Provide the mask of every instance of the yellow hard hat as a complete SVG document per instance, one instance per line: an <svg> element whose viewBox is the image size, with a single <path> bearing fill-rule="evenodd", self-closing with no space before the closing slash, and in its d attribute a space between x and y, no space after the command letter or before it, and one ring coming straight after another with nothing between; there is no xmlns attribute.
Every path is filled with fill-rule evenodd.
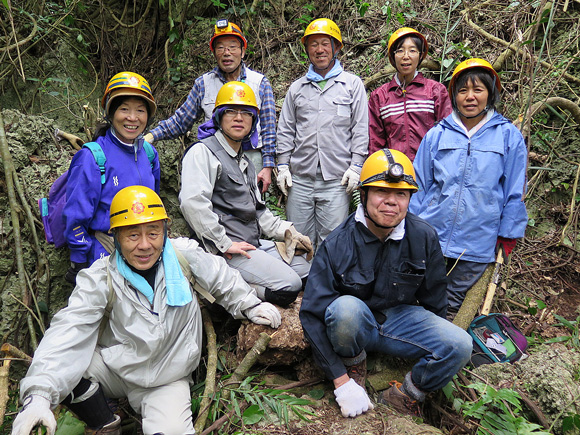
<svg viewBox="0 0 580 435"><path fill-rule="evenodd" d="M405 189L414 191L418 191L418 186L415 180L415 172L412 164L409 158L403 153L397 150L389 149L387 148L377 151L367 158L363 165L361 170L359 187L368 187L372 186L399 189Z"/></svg>
<svg viewBox="0 0 580 435"><path fill-rule="evenodd" d="M110 212L110 231L115 228L119 227L128 226L168 219L165 208L160 198L156 192L145 186L136 185L121 189L114 197L111 203Z"/></svg>
<svg viewBox="0 0 580 435"><path fill-rule="evenodd" d="M339 28L334 21L326 18L321 18L313 21L308 25L301 40L302 44L306 47L306 41L308 36L316 34L327 35L333 38L339 42L339 46L338 49L341 49L343 45L342 41L341 32Z"/></svg>
<svg viewBox="0 0 580 435"><path fill-rule="evenodd" d="M412 28L408 27L403 27L395 31L390 37L388 43L387 49L391 65L395 66L394 57L394 53L391 52L391 49L396 42L398 40L404 37L415 35L421 39L423 43L423 51L421 55L420 61L423 61L427 55L428 49L428 44L425 36L416 30Z"/></svg>
<svg viewBox="0 0 580 435"><path fill-rule="evenodd" d="M114 98L121 96L135 96L145 99L149 107L149 119L154 116L157 107L149 84L145 78L138 74L126 71L117 74L111 78L106 87L101 103L101 105L107 116L109 116L109 107Z"/></svg>
<svg viewBox="0 0 580 435"><path fill-rule="evenodd" d="M460 63L455 69L449 84L449 94L453 96L453 90L456 80L461 73L469 69L476 68L482 68L490 72L494 78L495 82L498 92L501 91L501 84L499 76L492 66L489 62L483 59L477 58L471 58Z"/></svg>
<svg viewBox="0 0 580 435"><path fill-rule="evenodd" d="M228 105L249 106L259 110L253 90L246 83L235 81L230 81L223 85L218 92L216 99L214 110L223 105Z"/></svg>
<svg viewBox="0 0 580 435"><path fill-rule="evenodd" d="M215 51L213 45L215 39L224 36L234 36L240 39L243 45L243 49L247 49L247 41L244 35L243 35L239 26L235 24L224 19L218 19L214 27L214 33L211 38L209 43L211 52Z"/></svg>

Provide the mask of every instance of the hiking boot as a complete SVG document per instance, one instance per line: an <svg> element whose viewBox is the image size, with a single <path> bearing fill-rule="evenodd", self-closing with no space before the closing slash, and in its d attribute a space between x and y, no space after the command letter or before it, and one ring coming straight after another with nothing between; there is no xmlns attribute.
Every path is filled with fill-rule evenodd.
<svg viewBox="0 0 580 435"><path fill-rule="evenodd" d="M401 391L402 383L395 381L390 382L391 387L380 394L379 397L378 402L390 406L400 413L410 415L416 417L422 417L419 403Z"/></svg>
<svg viewBox="0 0 580 435"><path fill-rule="evenodd" d="M359 363L354 365L346 366L347 373L349 377L353 379L353 380L366 391L365 383L366 384L367 367L366 358Z"/></svg>
<svg viewBox="0 0 580 435"><path fill-rule="evenodd" d="M112 435L121 435L122 432L121 427L121 420L118 415L114 415L114 421L104 426L99 429L95 429L85 428L85 435L99 435L103 434Z"/></svg>

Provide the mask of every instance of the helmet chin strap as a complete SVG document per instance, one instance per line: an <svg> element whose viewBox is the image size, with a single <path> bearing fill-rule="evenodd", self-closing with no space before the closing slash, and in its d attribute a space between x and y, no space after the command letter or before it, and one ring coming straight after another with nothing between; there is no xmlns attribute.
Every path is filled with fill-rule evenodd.
<svg viewBox="0 0 580 435"><path fill-rule="evenodd" d="M392 229L399 225L401 223L400 222L393 226L385 226L378 223L373 219L370 216L367 210L367 204L368 194L369 193L365 192L363 204L363 209L365 218L369 219L375 226L384 229Z"/></svg>
<svg viewBox="0 0 580 435"><path fill-rule="evenodd" d="M489 106L485 105L487 106L481 111L478 114L470 116L465 115L457 108L455 109L460 116L466 119L471 119L476 118L482 115L482 114L486 114L490 109Z"/></svg>
<svg viewBox="0 0 580 435"><path fill-rule="evenodd" d="M219 129L224 135L225 136L229 139L233 141L233 142L240 143L248 137L248 136L245 137L241 139L235 139L225 132L221 126L221 122L219 128Z"/></svg>

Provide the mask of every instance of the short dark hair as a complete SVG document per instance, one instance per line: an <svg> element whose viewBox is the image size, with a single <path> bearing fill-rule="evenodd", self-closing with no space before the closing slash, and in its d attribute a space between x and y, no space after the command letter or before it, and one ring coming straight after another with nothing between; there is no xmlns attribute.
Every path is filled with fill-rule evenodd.
<svg viewBox="0 0 580 435"><path fill-rule="evenodd" d="M500 98L499 90L496 85L496 79L489 71L483 68L471 68L459 74L455 81L452 90L452 94L451 96L453 107L456 108L456 97L460 89L462 89L469 82L473 83L477 80L484 84L488 92L488 96L487 107L490 109L495 109L496 104L499 102Z"/></svg>

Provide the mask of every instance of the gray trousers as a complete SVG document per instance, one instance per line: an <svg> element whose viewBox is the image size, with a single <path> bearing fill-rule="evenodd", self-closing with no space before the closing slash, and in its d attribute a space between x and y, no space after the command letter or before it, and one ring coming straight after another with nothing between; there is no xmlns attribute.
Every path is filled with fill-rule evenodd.
<svg viewBox="0 0 580 435"><path fill-rule="evenodd" d="M486 270L488 263L479 263L451 258L446 258L448 276L447 277L447 282L448 310L452 312L457 312L461 306L469 289L476 283Z"/></svg>
<svg viewBox="0 0 580 435"><path fill-rule="evenodd" d="M98 349L94 353L89 367L84 377L93 382L97 382L102 386L105 396L111 398L118 398L127 397L132 408L142 416L142 426L144 435L152 435L157 433L172 434L193 434L194 430L192 418L190 384L189 379L184 378L165 385L151 388L144 388L134 384L126 382L106 366Z"/></svg>
<svg viewBox="0 0 580 435"><path fill-rule="evenodd" d="M246 282L256 288L258 295L262 300L267 300L264 296L264 291L266 288L275 293L286 293L293 296L292 302L298 293L302 288L302 279L307 277L310 269L310 263L306 260L304 256L295 256L289 265L282 260L275 246L274 242L267 240L260 239L261 248L248 252L251 258L247 258L241 254L233 255L231 260L224 257L229 266L239 271ZM276 301L269 301L276 303Z"/></svg>
<svg viewBox="0 0 580 435"><path fill-rule="evenodd" d="M348 216L350 196L346 194L346 187L340 185L340 180L324 181L319 168L315 181L309 178L292 175L292 187L290 187L286 210L288 220L292 222L297 230L310 238L315 251L329 233L342 223Z"/></svg>

